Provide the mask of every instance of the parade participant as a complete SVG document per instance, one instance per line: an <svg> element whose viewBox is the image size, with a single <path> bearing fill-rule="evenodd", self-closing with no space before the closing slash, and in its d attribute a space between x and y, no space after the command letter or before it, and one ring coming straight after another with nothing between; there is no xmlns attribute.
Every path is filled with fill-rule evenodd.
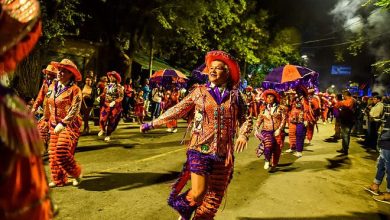
<svg viewBox="0 0 390 220"><path fill-rule="evenodd" d="M249 86L245 89L246 93L246 102L248 106L249 114L254 117L257 117L257 108L255 100L255 95L251 86Z"/></svg>
<svg viewBox="0 0 390 220"><path fill-rule="evenodd" d="M168 95L167 93L166 98L167 102L166 100L165 110L167 110L175 105L179 102L178 98L179 96L178 91L176 88ZM170 132L176 133L177 131L177 120L173 120L167 123L167 131Z"/></svg>
<svg viewBox="0 0 390 220"><path fill-rule="evenodd" d="M122 101L124 96L124 92L123 88L120 84L121 78L120 74L115 71L106 73L110 82L105 88L103 92L100 97L101 100L104 100L104 103L101 109L100 114L100 122L99 120L100 127L100 131L97 136L102 136L106 133L105 141L110 141L110 137L112 133L116 128L119 122L121 116L122 108Z"/></svg>
<svg viewBox="0 0 390 220"><path fill-rule="evenodd" d="M81 168L75 160L74 155L80 133L80 128L82 123L82 119L80 115L80 110L82 102L82 93L80 88L74 83L82 80L81 74L78 70L76 65L69 59L64 59L60 62L52 62L51 64L59 69L57 80L50 85L47 95L47 102L44 115L46 120L48 120L50 127L49 156L52 182L48 183L50 187L63 186L67 184L68 176L69 175L75 178L72 185L76 186L80 183L82 176Z"/></svg>
<svg viewBox="0 0 390 220"><path fill-rule="evenodd" d="M57 76L58 72L58 69L52 65L50 63L46 68L41 71L45 74L45 78L43 82L40 90L36 98L33 106L31 111L32 111L33 114L37 111L38 107L42 106L45 102L46 100L46 96L49 87L53 81Z"/></svg>
<svg viewBox="0 0 390 220"><path fill-rule="evenodd" d="M159 127L172 120L177 120L194 109L191 137L188 143L187 160L179 179L174 185L168 201L169 205L179 212L182 219L190 219L193 212L195 212L193 219L213 219L222 201L224 194L231 179L233 170L233 151L240 152L246 148L247 141L252 129L252 118L247 117L245 103L237 87L240 75L239 66L232 56L222 51L210 51L205 58L209 83L197 87L177 105L171 108L158 118L149 123L144 124L139 128L143 132ZM179 194L190 178L192 187L186 192ZM238 129L237 124L241 126L238 137L234 146L234 138Z"/></svg>
<svg viewBox="0 0 390 220"><path fill-rule="evenodd" d="M9 88L1 80L0 87L0 219L11 220L21 220L25 219L34 220L47 220L53 218L53 211L43 163L41 158L41 154L44 148L34 121L33 114L27 110L26 106L22 100ZM27 56L37 42L41 33L41 23L39 17L39 2L34 0L18 1L0 1L0 78L6 78L6 74L14 71L18 63Z"/></svg>
<svg viewBox="0 0 390 220"><path fill-rule="evenodd" d="M35 114L40 106L43 106L43 110L46 103L46 97L48 90L49 87L53 81L57 76L58 72L57 68L50 64L42 71L45 75L45 78L35 101L31 110L32 113ZM45 150L46 152L48 147L49 141L49 126L48 122L43 119L46 117L42 117L38 122L38 129L45 146Z"/></svg>
<svg viewBox="0 0 390 220"><path fill-rule="evenodd" d="M315 90L313 88L309 88L308 91L308 99L310 106L309 104L310 109L309 113L311 114L311 120L308 121L306 137L308 141L308 144L311 144L311 141L313 138L314 129L320 116L321 112L320 98L316 95L314 94Z"/></svg>
<svg viewBox="0 0 390 220"><path fill-rule="evenodd" d="M95 94L96 92L92 84L93 84L93 80L92 76L88 75L87 75L85 79L85 83L82 90L82 103L80 112L82 113L84 125L83 134L89 134L90 130L89 123L89 118L91 111L93 107Z"/></svg>
<svg viewBox="0 0 390 220"><path fill-rule="evenodd" d="M351 93L347 90L345 90L342 94L344 100L340 101L338 101L335 105L335 107L340 109L340 116L339 114L340 120L341 131L342 145L342 149L336 151L344 155L348 155L349 146L351 130L354 124L354 109L355 103L356 101L352 98Z"/></svg>
<svg viewBox="0 0 390 220"><path fill-rule="evenodd" d="M323 123L323 124L327 124L326 123L328 119L329 108L330 108L332 104L330 100L331 100L331 97L326 93L322 93L320 97L321 99L322 114L321 116Z"/></svg>
<svg viewBox="0 0 390 220"><path fill-rule="evenodd" d="M143 121L146 113L144 105L143 92L141 89L137 94L135 100L135 107L134 111L136 116L139 124L143 124Z"/></svg>
<svg viewBox="0 0 390 220"><path fill-rule="evenodd" d="M264 149L260 149L264 152L265 160L264 169L269 169L271 161L271 171L275 171L277 165L280 157L281 151L284 145L284 129L286 121L286 115L284 107L280 107L280 96L275 90L269 89L263 92L263 96L266 101L265 105L262 108L259 113L256 125L256 135L262 143Z"/></svg>
<svg viewBox="0 0 390 220"><path fill-rule="evenodd" d="M291 104L291 108L288 119L289 121L289 145L290 143L289 149L285 152L290 152L297 151L293 154L297 157L302 157L302 153L304 144L304 140L306 135L306 128L308 124L308 119L309 105L308 101L306 97L307 91L303 86L301 86L295 89L296 95Z"/></svg>

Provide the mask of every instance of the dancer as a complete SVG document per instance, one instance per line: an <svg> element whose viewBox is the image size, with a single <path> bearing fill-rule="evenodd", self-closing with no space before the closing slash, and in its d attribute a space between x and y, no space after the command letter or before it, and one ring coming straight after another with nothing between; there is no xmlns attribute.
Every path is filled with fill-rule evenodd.
<svg viewBox="0 0 390 220"><path fill-rule="evenodd" d="M63 186L67 184L68 176L69 175L75 178L72 185L76 186L80 183L82 176L81 168L75 160L74 155L75 149L77 145L80 134L80 128L82 123L82 119L80 115L80 110L82 102L82 96L81 89L74 83L82 80L82 77L75 64L70 59L64 59L60 62L52 62L51 64L59 68L58 79L50 85L44 114L50 125L50 132L49 153L50 167L52 180L49 184L50 187Z"/></svg>
<svg viewBox="0 0 390 220"><path fill-rule="evenodd" d="M311 120L308 121L306 138L307 138L309 146L311 143L312 138L313 140L314 129L317 125L317 122L320 116L320 108L321 110L320 102L320 98L316 95L314 94L315 90L313 88L309 88L308 90L308 94L309 108L310 109L309 114L311 114Z"/></svg>
<svg viewBox="0 0 390 220"><path fill-rule="evenodd" d="M192 123L191 137L188 143L187 161L177 182L173 185L173 189L167 203L180 213L182 219L190 219L194 211L194 219L213 219L221 203L233 173L233 151L240 152L246 148L248 138L252 130L252 119L247 117L245 102L237 87L240 75L239 66L232 56L222 51L212 51L207 53L205 60L208 74L209 83L195 88L191 93L175 106L171 108L158 118L149 123L144 124L139 128L143 132L163 125L168 122L182 117L194 109L194 115ZM191 189L179 194L189 179L191 179ZM239 135L234 146L234 137L238 131ZM237 125L242 126L239 130Z"/></svg>
<svg viewBox="0 0 390 220"><path fill-rule="evenodd" d="M104 103L101 109L100 116L100 131L97 136L102 136L106 133L105 141L110 141L110 137L112 133L116 128L118 124L121 117L122 107L122 102L124 95L124 88L120 85L121 79L120 74L114 71L106 73L110 82L105 88L101 96L101 100L104 100Z"/></svg>
<svg viewBox="0 0 390 220"><path fill-rule="evenodd" d="M284 129L286 121L286 115L284 107L280 106L280 96L275 90L270 89L263 91L263 98L265 99L266 103L260 111L256 125L256 137L258 137L261 142L261 146L265 147L259 150L264 152L265 160L264 169L269 169L271 161L271 172L276 171L276 167L279 161L281 151L284 145Z"/></svg>
<svg viewBox="0 0 390 220"><path fill-rule="evenodd" d="M43 106L43 110L45 108L46 102L47 101L46 97L48 90L49 87L53 81L57 76L58 72L59 72L57 68L50 64L42 71L45 75L45 78L43 82L40 90L35 101L31 110L32 113L35 114L40 106ZM48 117L42 117L38 122L37 126L40 133L40 135L44 143L45 149L45 153L48 149L49 139L49 126L48 122L44 119Z"/></svg>
<svg viewBox="0 0 390 220"><path fill-rule="evenodd" d="M306 128L308 124L308 118L309 106L307 98L304 96L308 93L304 91L307 89L301 86L295 89L296 97L292 101L291 105L291 109L289 113L289 140L290 148L285 152L290 152L297 151L293 153L297 157L302 157L302 153L304 144L304 140L306 135Z"/></svg>
<svg viewBox="0 0 390 220"><path fill-rule="evenodd" d="M28 111L24 103L13 91L1 82L0 85L0 219L12 219L47 220L53 218L53 210L44 168L41 156L44 147L39 135L32 112ZM18 63L27 56L37 42L41 33L41 22L39 18L39 3L35 0L26 0L24 1L0 1L0 75L2 79L7 77L6 74L13 71Z"/></svg>

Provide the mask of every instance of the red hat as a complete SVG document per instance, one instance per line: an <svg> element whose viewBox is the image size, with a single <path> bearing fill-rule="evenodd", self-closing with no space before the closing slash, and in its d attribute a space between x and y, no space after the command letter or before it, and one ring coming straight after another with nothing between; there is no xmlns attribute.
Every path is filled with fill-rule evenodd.
<svg viewBox="0 0 390 220"><path fill-rule="evenodd" d="M111 76L110 75L115 77L117 81L117 83L120 83L121 81L121 77L119 73L115 71L110 71L112 72L108 72L107 75L107 76Z"/></svg>
<svg viewBox="0 0 390 220"><path fill-rule="evenodd" d="M82 76L77 67L71 60L67 59L64 59L60 61L62 62L51 62L52 65L56 67L56 68L60 70L62 69L66 69L71 72L74 76L75 77L75 81L80 81L82 80Z"/></svg>
<svg viewBox="0 0 390 220"><path fill-rule="evenodd" d="M211 51L206 54L205 61L206 65L205 72L209 73L209 70L208 70L210 66L212 61L216 61L216 60L220 61L224 63L228 66L229 70L230 77L233 83L233 85L237 85L239 83L240 77L240 69L238 64L236 60L229 54L223 51L219 51L217 50L215 51Z"/></svg>
<svg viewBox="0 0 390 220"><path fill-rule="evenodd" d="M266 100L267 95L273 95L278 103L280 103L280 96L275 90L271 89L266 89L268 90L265 90L262 94L263 99Z"/></svg>
<svg viewBox="0 0 390 220"><path fill-rule="evenodd" d="M26 0L24 1L16 0L14 1L0 1L0 75L4 73L9 72L15 69L17 64L29 54L37 42L41 34L42 25L39 18L40 12L39 4L37 0Z"/></svg>
<svg viewBox="0 0 390 220"><path fill-rule="evenodd" d="M46 69L44 69L41 71L45 74L57 75L59 72L59 71L54 65L48 64L50 65L47 65Z"/></svg>

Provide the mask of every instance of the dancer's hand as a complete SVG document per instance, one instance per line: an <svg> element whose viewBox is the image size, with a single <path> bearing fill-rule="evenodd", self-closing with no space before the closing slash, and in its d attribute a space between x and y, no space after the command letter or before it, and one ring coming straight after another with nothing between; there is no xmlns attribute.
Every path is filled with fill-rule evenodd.
<svg viewBox="0 0 390 220"><path fill-rule="evenodd" d="M146 123L145 123L140 126L140 131L141 133L145 133L150 130L154 128L152 123L150 122Z"/></svg>
<svg viewBox="0 0 390 220"><path fill-rule="evenodd" d="M304 126L307 127L308 126L308 122L306 121L304 121Z"/></svg>
<svg viewBox="0 0 390 220"><path fill-rule="evenodd" d="M280 128L279 130L278 128L276 131L275 129L274 136L279 136L281 132Z"/></svg>
<svg viewBox="0 0 390 220"><path fill-rule="evenodd" d="M234 147L235 151L239 153L240 152L242 152L245 148L246 150L247 144L247 138L244 136L240 135L237 139Z"/></svg>
<svg viewBox="0 0 390 220"><path fill-rule="evenodd" d="M54 133L58 135L59 133L65 129L65 127L62 123L58 123L60 124L57 124L54 130Z"/></svg>
<svg viewBox="0 0 390 220"><path fill-rule="evenodd" d="M114 107L116 103L117 102L113 101L109 104L110 107Z"/></svg>

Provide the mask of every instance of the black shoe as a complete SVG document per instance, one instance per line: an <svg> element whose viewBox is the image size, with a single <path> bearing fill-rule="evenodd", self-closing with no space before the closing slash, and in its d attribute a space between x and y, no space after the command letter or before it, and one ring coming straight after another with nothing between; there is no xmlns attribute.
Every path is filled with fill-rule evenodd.
<svg viewBox="0 0 390 220"><path fill-rule="evenodd" d="M343 150L345 149L342 149L335 151L343 155L348 155L348 151Z"/></svg>

